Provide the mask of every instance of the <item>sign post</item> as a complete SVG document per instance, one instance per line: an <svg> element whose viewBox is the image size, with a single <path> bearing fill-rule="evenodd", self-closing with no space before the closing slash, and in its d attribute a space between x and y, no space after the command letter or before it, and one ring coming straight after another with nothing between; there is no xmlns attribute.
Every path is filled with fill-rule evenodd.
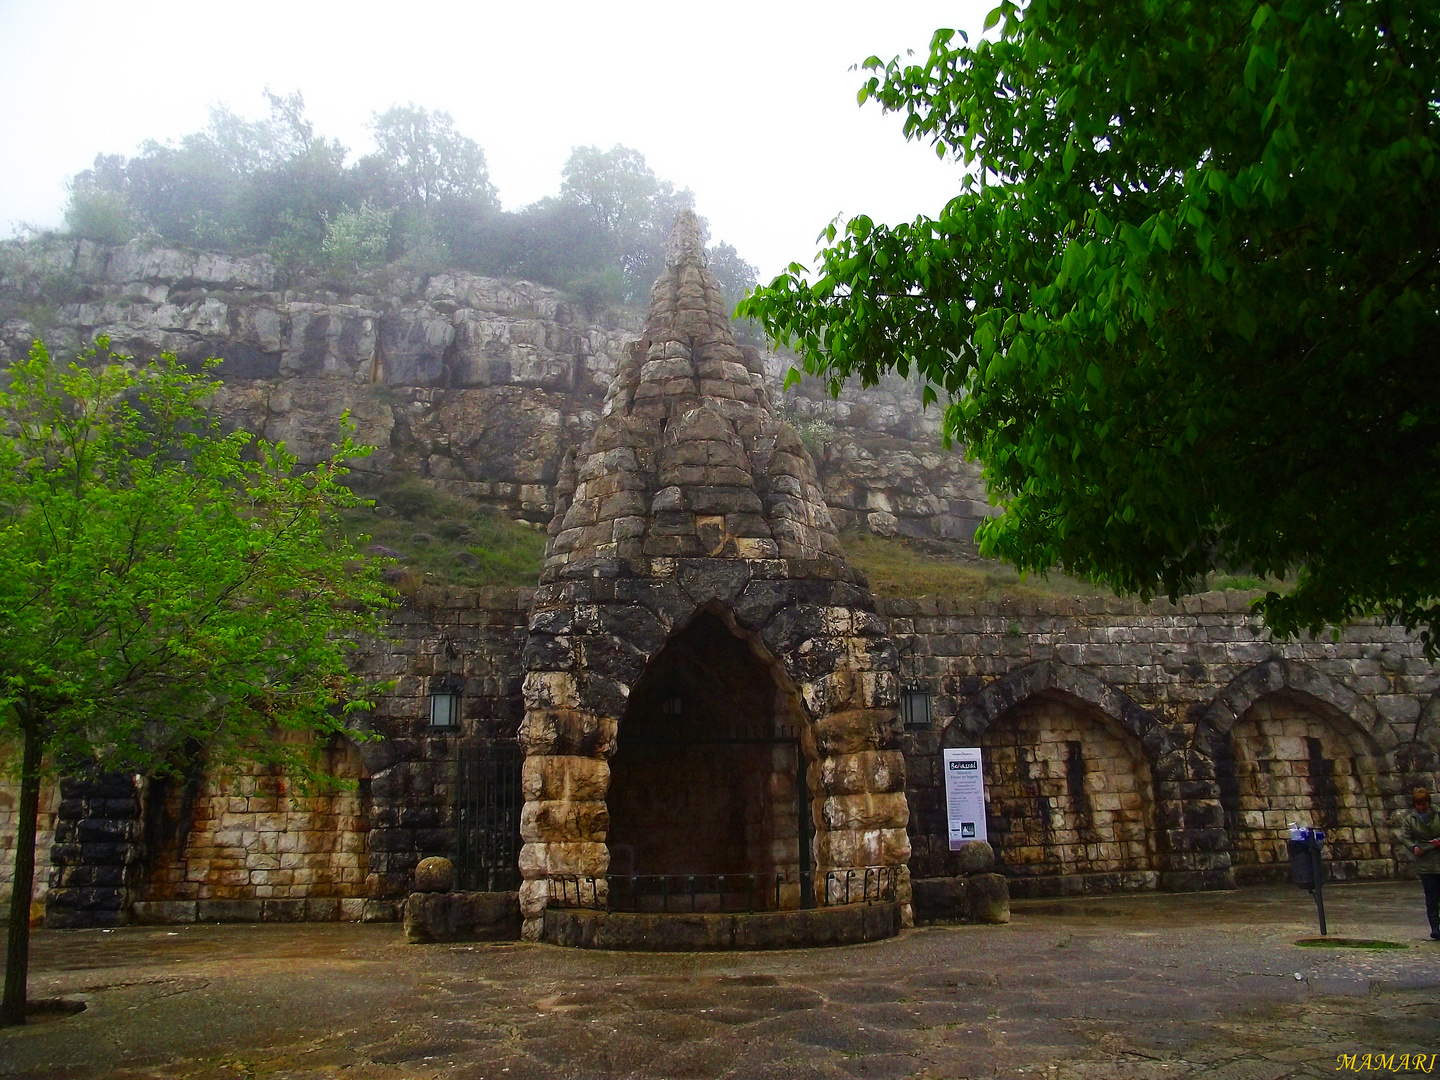
<svg viewBox="0 0 1440 1080"><path fill-rule="evenodd" d="M945 748L942 753L948 827L949 849L955 852L968 842L987 839L982 752L980 747L961 748Z"/></svg>

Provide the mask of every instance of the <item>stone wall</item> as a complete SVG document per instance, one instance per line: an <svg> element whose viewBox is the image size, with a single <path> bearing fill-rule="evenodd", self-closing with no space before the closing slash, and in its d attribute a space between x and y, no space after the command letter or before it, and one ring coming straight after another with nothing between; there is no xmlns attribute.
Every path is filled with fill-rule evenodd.
<svg viewBox="0 0 1440 1080"><path fill-rule="evenodd" d="M1145 605L1109 598L1076 598L1021 604L936 599L881 601L880 608L899 650L902 680L933 693L933 725L905 735L914 877L954 874L956 857L948 851L939 760L941 746L979 745L986 749L992 837L1017 893L1105 891L1138 887L1205 888L1288 876L1280 829L1290 821L1319 825L1330 833L1333 872L1343 879L1407 872L1391 823L1413 785L1440 780L1440 670L1425 660L1418 640L1399 627L1360 621L1335 636L1276 642L1239 593L1216 593ZM1122 832L1138 835L1133 799L1118 799L1129 818L1100 819L1104 787L1133 789L1153 838L1149 866L1140 867L1139 839L1121 845ZM1018 815L1023 842L1007 845L1005 832Z"/></svg>
<svg viewBox="0 0 1440 1080"><path fill-rule="evenodd" d="M382 697L368 723L379 739L359 746L371 777L370 866L377 898L399 900L409 891L414 866L429 855L451 856L456 848L455 816L457 757L465 747L513 741L523 713L521 656L533 589L463 589L424 589L392 618L391 640L372 642L359 659L363 670L396 682L393 690ZM453 732L430 727L429 694L442 688L460 693L460 725Z"/></svg>
<svg viewBox="0 0 1440 1080"><path fill-rule="evenodd" d="M643 313L618 307L591 315L569 295L527 282L507 282L454 272L423 274L395 269L350 279L288 280L266 256L243 257L131 245L115 247L54 237L28 243L0 243L0 366L43 337L59 355L74 353L104 333L117 351L146 358L167 349L191 364L218 355L226 388L219 405L233 424L285 443L304 460L313 460L334 440L341 411L349 409L360 441L380 448L356 467L383 476L415 476L450 494L480 499L512 515L548 523L561 459L592 432L623 349L643 331ZM836 402L812 379L784 394L783 409L801 425L838 526L880 533L967 540L988 509L977 468L939 446L939 409L921 410L918 384L891 377L868 391L849 386ZM777 402L791 361L784 356L756 354L756 363Z"/></svg>
<svg viewBox="0 0 1440 1080"><path fill-rule="evenodd" d="M927 598L879 601L907 686L926 685L933 694L933 726L903 733L912 877L929 879L958 872L958 861L947 849L938 753L943 744L984 746L992 811L988 826L1017 895L1164 887L1197 888L1272 879L1285 875L1280 829L1292 819L1327 828L1337 877L1366 877L1403 872L1390 821L1414 783L1440 783L1440 670L1425 661L1419 644L1397 627L1360 622L1338 637L1274 642L1239 594L1206 594L1177 605L1149 606L1096 597L1021 605ZM371 642L358 661L368 671L397 681L368 722L383 738L354 748L370 780L368 850L364 854L369 918L392 917L415 865L426 854L451 855L455 845L455 759L463 747L513 739L523 713L521 655L534 591L528 589L428 590L396 613L390 640ZM215 847L216 800L192 821L196 846L183 849L155 832L154 806L175 806L178 793L163 793L146 807L149 837L143 883L132 895L154 895L199 875L200 843ZM427 720L432 685L462 689L462 719L458 733L432 731ZM226 802L221 813L259 824L269 803L239 806L244 789L202 788ZM272 909L294 915L293 901L313 897L291 881L284 899L272 892ZM265 883L231 881L230 895L262 902ZM71 822L66 836L114 846ZM571 775L530 777L536 792ZM810 782L830 789L845 778L813 776ZM334 904L314 906L311 917L331 917ZM0 844L13 844L13 828L0 829ZM789 799L777 769L777 802Z"/></svg>
<svg viewBox="0 0 1440 1080"><path fill-rule="evenodd" d="M1154 812L1150 771L1138 742L1099 713L1061 697L1039 694L1018 703L980 735L988 781L990 842L1001 854L1006 872L1023 877L1103 873L1117 875L1136 888L1154 887Z"/></svg>
<svg viewBox="0 0 1440 1080"><path fill-rule="evenodd" d="M148 802L147 843L150 864L137 896L142 902L208 902L228 900L333 901L338 915L340 899L359 899L377 892L378 878L370 874L368 837L371 808L370 780L358 747L345 739L325 748L323 768L346 785L319 792L298 791L290 779L275 771L240 765L206 776L196 784L153 785Z"/></svg>
<svg viewBox="0 0 1440 1080"><path fill-rule="evenodd" d="M37 828L35 854L34 887L32 893L32 904L42 904L48 891L51 857L59 800L58 784L52 782L44 785L41 790ZM18 778L6 776L0 783L0 908L7 904L12 891L18 811L20 795Z"/></svg>
<svg viewBox="0 0 1440 1080"><path fill-rule="evenodd" d="M1265 871L1289 860L1284 840L1286 826L1293 820L1320 826L1326 831L1330 856L1347 878L1388 876L1391 853L1386 832L1387 802L1382 776L1386 763L1353 725L1332 722L1322 712L1291 695L1275 695L1258 700L1232 728L1230 744L1233 752L1233 812L1227 804L1227 827L1235 842L1233 857L1238 881L1265 877Z"/></svg>

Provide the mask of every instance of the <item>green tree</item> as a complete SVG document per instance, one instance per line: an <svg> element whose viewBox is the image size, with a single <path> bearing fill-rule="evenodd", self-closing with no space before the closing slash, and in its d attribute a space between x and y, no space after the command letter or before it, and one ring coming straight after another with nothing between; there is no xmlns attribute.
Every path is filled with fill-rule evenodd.
<svg viewBox="0 0 1440 1080"><path fill-rule="evenodd" d="M334 269L357 271L384 265L394 213L365 204L353 211L343 211L326 222L327 229L321 250L322 257Z"/></svg>
<svg viewBox="0 0 1440 1080"><path fill-rule="evenodd" d="M101 155L72 181L67 222L75 233L105 240L125 233L127 219L137 219L171 242L230 248L279 241L293 246L296 232L320 234L325 215L347 204L346 149L336 141L316 136L298 92L284 97L265 90L271 113L265 120L247 121L222 104L211 109L207 128L166 143L147 139L136 156Z"/></svg>
<svg viewBox="0 0 1440 1080"><path fill-rule="evenodd" d="M396 106L374 117L372 125L380 159L399 184L405 199L428 209L446 199L463 199L498 209L498 199L489 179L485 154L478 144L456 131L450 114L443 111L432 112L413 104Z"/></svg>
<svg viewBox="0 0 1440 1080"><path fill-rule="evenodd" d="M347 462L364 452L344 436L326 461L304 472L284 449L241 433L223 435L204 405L216 385L206 376L187 373L171 355L141 367L105 354L104 340L77 365L57 366L40 343L8 372L8 385L0 396L0 641L0 738L21 744L21 792L1 1023L23 1023L38 798L43 775L119 769L152 775L182 768L191 747L201 746L211 761L243 758L288 767L304 779L318 776L304 739L358 734L345 718L365 703L365 687L344 662L357 634L374 631L388 594L333 526L335 511L356 502L343 485Z"/></svg>
<svg viewBox="0 0 1440 1080"><path fill-rule="evenodd" d="M65 213L65 220L68 231L75 236L104 243L126 243L140 232L140 220L122 193L91 183L73 180L70 186L70 196Z"/></svg>
<svg viewBox="0 0 1440 1080"><path fill-rule="evenodd" d="M658 179L640 152L618 144L607 152L592 146L575 147L563 168L560 203L578 208L590 222L607 236L610 247L609 261L625 274L631 296L646 296L651 285L663 268L668 234L677 214L683 209L693 209L694 195L688 188L676 190L671 182Z"/></svg>
<svg viewBox="0 0 1440 1080"><path fill-rule="evenodd" d="M948 400L945 431L982 460L992 496L1005 512L981 528L982 549L1030 570L1060 567L1141 595L1189 592L1214 567L1299 578L1289 595L1268 594L1258 606L1276 631L1315 630L1372 612L1425 630L1433 652L1440 605L1440 396L1433 392L1440 332L1440 7L1420 0L1278 1L1036 0L1001 4L987 21L999 34L970 46L962 33L938 30L924 61L870 59L860 98L905 114L905 133L970 166L973 173L939 215L888 228L861 216L830 229L813 279L797 264L741 308L800 349L807 370L838 380L916 369Z"/></svg>
<svg viewBox="0 0 1440 1080"><path fill-rule="evenodd" d="M759 273L756 267L743 258L735 247L727 242L722 242L707 250L708 267L720 285L728 312L733 313L740 300L757 284Z"/></svg>

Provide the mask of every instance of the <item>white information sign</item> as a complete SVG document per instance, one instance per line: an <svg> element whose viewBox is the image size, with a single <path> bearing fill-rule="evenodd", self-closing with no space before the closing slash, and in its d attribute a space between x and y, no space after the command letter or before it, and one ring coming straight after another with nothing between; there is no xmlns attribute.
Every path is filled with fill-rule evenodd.
<svg viewBox="0 0 1440 1080"><path fill-rule="evenodd" d="M978 840L987 840L985 794L981 747L976 747L943 749L942 755L950 850L955 851L967 843Z"/></svg>

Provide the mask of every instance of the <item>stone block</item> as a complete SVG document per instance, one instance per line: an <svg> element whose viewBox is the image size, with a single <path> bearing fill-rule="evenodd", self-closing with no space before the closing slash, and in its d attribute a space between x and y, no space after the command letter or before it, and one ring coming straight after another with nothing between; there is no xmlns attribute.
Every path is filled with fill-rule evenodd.
<svg viewBox="0 0 1440 1080"><path fill-rule="evenodd" d="M295 923L306 921L306 901L302 899L267 899L262 901L261 922Z"/></svg>
<svg viewBox="0 0 1440 1080"><path fill-rule="evenodd" d="M979 840L966 843L956 852L951 854L951 861L958 873L965 874L987 873L995 864L995 856L993 848L988 842Z"/></svg>
<svg viewBox="0 0 1440 1080"><path fill-rule="evenodd" d="M398 906L396 901L371 898L365 900L362 911L361 921L367 923L386 923L398 921L399 917Z"/></svg>
<svg viewBox="0 0 1440 1080"><path fill-rule="evenodd" d="M201 922L226 923L240 923L261 922L263 917L263 905L268 902L258 899L211 899L197 901L196 921Z"/></svg>
<svg viewBox="0 0 1440 1080"><path fill-rule="evenodd" d="M971 921L978 923L1001 924L1010 922L1010 907L1008 881L1003 875L991 873L973 874L966 878L969 896Z"/></svg>
<svg viewBox="0 0 1440 1080"><path fill-rule="evenodd" d="M538 842L565 841L605 841L609 827L608 805L602 800L569 800L527 800L522 810L520 829L522 840Z"/></svg>
<svg viewBox="0 0 1440 1080"><path fill-rule="evenodd" d="M366 899L361 897L343 898L338 901L338 908L337 915L338 921L351 923L361 922L363 918Z"/></svg>
<svg viewBox="0 0 1440 1080"><path fill-rule="evenodd" d="M406 940L411 943L429 943L468 940L513 940L519 937L521 926L521 914L518 893L451 892L447 893L412 893L405 902L403 922Z"/></svg>
<svg viewBox="0 0 1440 1080"><path fill-rule="evenodd" d="M823 790L832 795L846 795L864 793L898 792L905 788L906 768L904 754L899 751L863 751L858 753L833 755L824 759L821 763L819 780Z"/></svg>
<svg viewBox="0 0 1440 1080"><path fill-rule="evenodd" d="M908 809L903 792L828 796L820 802L820 817L827 829L859 829L904 828L908 822Z"/></svg>
<svg viewBox="0 0 1440 1080"><path fill-rule="evenodd" d="M884 749L890 716L883 710L856 709L825 713L810 729L818 756L822 758L859 754Z"/></svg>
<svg viewBox="0 0 1440 1080"><path fill-rule="evenodd" d="M131 904L131 916L134 922L141 924L172 924L191 923L197 921L197 901L140 901Z"/></svg>
<svg viewBox="0 0 1440 1080"><path fill-rule="evenodd" d="M547 879L540 878L522 881L518 894L518 900L522 914L527 919L538 917L543 913L547 905L549 896L549 883Z"/></svg>
<svg viewBox="0 0 1440 1080"><path fill-rule="evenodd" d="M325 898L309 898L304 901L304 918L306 922L330 922L341 921L341 905L342 901L338 898Z"/></svg>
<svg viewBox="0 0 1440 1080"><path fill-rule="evenodd" d="M964 877L950 876L935 878L918 878L911 881L913 911L916 922L969 922L971 917L968 880Z"/></svg>

